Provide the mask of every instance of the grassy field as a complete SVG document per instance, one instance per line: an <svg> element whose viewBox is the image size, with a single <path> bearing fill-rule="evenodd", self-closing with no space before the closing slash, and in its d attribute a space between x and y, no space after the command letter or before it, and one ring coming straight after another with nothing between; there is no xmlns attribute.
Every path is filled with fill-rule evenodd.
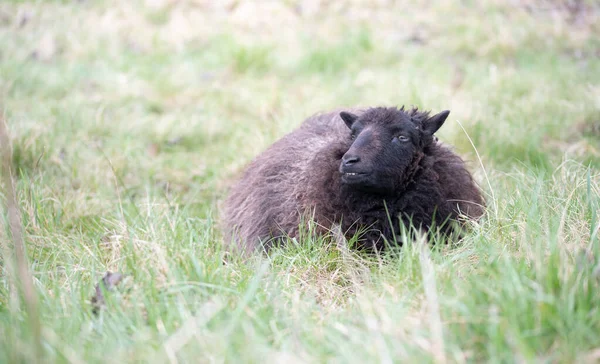
<svg viewBox="0 0 600 364"><path fill-rule="evenodd" d="M38 298L43 356L46 362L382 362L599 362L600 356L600 8L595 1L414 1L281 1L139 0L35 1L1 0L0 5L0 104L11 138L16 187L28 257ZM218 207L233 179L255 155L313 113L342 106L405 105L438 111L450 108L451 115L438 136L466 158L490 205L485 219L458 245L431 248L416 241L399 251L372 257L341 251L330 241L314 238L247 261L225 256L218 224ZM36 345L25 305L11 291L4 254L0 279L0 362L30 362L35 359ZM89 300L106 270L129 275L116 292L106 296L106 307L95 317ZM4 247L13 245L6 228L1 236Z"/></svg>

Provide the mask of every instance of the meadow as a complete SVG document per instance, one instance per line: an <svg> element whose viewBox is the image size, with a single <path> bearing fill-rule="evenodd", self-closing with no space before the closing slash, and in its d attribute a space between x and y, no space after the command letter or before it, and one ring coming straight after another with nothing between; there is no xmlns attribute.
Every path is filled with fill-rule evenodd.
<svg viewBox="0 0 600 364"><path fill-rule="evenodd" d="M37 297L37 308L32 312L12 285L9 253L15 242L6 223L0 237L3 246L0 282L0 362L247 362L252 363L363 362L571 362L600 362L600 6L593 0L452 1L339 0L225 1L197 0L1 0L0 5L0 110L10 135L12 172L30 272ZM312 114L340 107L412 105L435 112L448 109L452 112L437 136L465 159L487 198L487 214L459 244L429 246L417 240L401 249L374 256L339 249L329 238L310 238L246 260L226 254L218 222L220 204L232 182L252 158ZM90 301L96 284L108 270L128 275L115 291L106 293L106 306L95 316ZM5 177L2 192L4 221L8 222L10 195Z"/></svg>

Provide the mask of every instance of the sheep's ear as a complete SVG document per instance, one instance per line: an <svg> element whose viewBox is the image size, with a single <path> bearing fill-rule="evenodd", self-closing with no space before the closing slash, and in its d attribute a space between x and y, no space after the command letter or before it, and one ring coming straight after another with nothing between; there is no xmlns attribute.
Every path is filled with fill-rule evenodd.
<svg viewBox="0 0 600 364"><path fill-rule="evenodd" d="M358 116L354 114L346 112L342 112L341 111L340 116L347 126L349 128L351 128L354 123L358 118Z"/></svg>
<svg viewBox="0 0 600 364"><path fill-rule="evenodd" d="M429 118L423 122L422 127L424 132L432 136L437 130L439 130L444 123L448 116L450 112L449 110L445 110Z"/></svg>

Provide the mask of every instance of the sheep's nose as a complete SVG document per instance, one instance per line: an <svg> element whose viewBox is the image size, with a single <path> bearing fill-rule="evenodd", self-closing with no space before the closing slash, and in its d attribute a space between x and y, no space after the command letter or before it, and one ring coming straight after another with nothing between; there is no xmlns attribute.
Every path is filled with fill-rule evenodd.
<svg viewBox="0 0 600 364"><path fill-rule="evenodd" d="M359 162L360 160L360 158L356 156L354 156L344 155L342 159L344 166L350 166L355 164Z"/></svg>

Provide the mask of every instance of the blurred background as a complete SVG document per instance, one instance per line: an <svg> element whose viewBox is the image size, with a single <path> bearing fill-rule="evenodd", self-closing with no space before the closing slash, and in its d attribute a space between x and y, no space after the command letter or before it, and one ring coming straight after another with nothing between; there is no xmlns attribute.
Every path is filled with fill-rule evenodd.
<svg viewBox="0 0 600 364"><path fill-rule="evenodd" d="M477 147L484 162L507 171L514 165L551 170L565 156L599 165L600 33L599 5L594 1L405 1L367 0L209 1L143 0L121 1L2 1L0 8L0 93L15 142L17 167L27 173L35 168L48 170L44 177L55 189L66 183L93 192L111 188L112 169L106 167L106 156L127 189L143 191L148 184L185 194L191 189L201 202L219 195L222 184L265 147L315 112L346 106L409 105L435 111L451 109L451 116L439 136L471 160Z"/></svg>

